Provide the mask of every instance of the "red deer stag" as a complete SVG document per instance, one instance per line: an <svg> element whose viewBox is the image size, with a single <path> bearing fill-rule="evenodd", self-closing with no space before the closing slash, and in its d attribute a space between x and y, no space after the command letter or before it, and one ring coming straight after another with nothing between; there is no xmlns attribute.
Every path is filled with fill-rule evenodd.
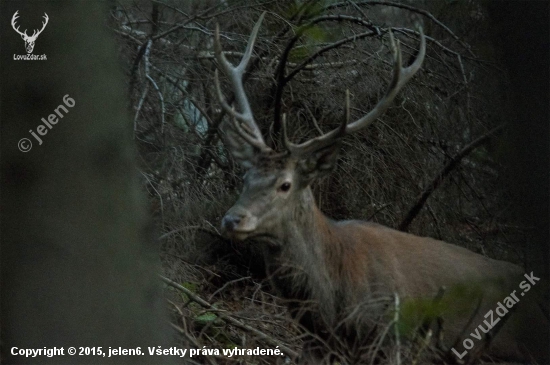
<svg viewBox="0 0 550 365"><path fill-rule="evenodd" d="M263 16L252 30L244 56L237 67L227 61L221 47L218 28L215 37L215 52L218 65L228 77L234 91L238 111L231 107L222 94L217 72L215 79L218 96L223 109L233 118L226 139L233 156L247 171L244 177L244 188L238 200L224 216L221 225L224 235L231 240L252 242L261 245L268 272L274 284L288 300L291 313L315 338L304 347L304 362L319 363L326 348L337 344L350 353L368 348L376 322L387 305L387 299L400 298L403 315L422 307L421 303L437 303L438 314L429 322L413 314L413 326L426 323L441 335L440 348L453 349L458 358L472 354L489 345L490 335L484 335L499 319L493 310L510 312L498 327L487 353L497 358L529 361L534 358L547 360L548 321L538 306L520 297L517 310L496 307L524 281L521 267L488 258L451 244L394 230L374 223L355 220L333 222L317 208L310 186L313 180L331 171L337 160L338 140L371 124L387 109L396 95L421 67L426 53L426 39L420 31L420 47L417 57L410 66L402 68L400 45L389 33L394 62L393 78L385 95L369 113L349 124L349 96L346 115L339 128L300 144L289 142L283 115L284 152L276 152L266 144L254 119L243 85L243 78Z"/></svg>

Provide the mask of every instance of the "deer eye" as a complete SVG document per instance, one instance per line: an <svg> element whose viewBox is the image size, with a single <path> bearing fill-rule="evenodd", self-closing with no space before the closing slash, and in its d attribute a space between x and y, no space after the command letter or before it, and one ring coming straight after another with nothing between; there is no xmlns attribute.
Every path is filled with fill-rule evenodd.
<svg viewBox="0 0 550 365"><path fill-rule="evenodd" d="M279 188L280 191L286 192L290 189L291 185L289 182L284 182Z"/></svg>

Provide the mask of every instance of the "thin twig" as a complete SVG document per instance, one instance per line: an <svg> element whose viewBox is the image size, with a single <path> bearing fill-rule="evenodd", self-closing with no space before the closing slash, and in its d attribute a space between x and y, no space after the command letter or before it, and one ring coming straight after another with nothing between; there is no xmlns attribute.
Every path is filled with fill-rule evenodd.
<svg viewBox="0 0 550 365"><path fill-rule="evenodd" d="M143 172L140 171L141 173L144 177L155 192L157 195L160 201L161 211L161 219L164 226L164 207L162 195L159 192L155 187L149 177L148 175Z"/></svg>
<svg viewBox="0 0 550 365"><path fill-rule="evenodd" d="M158 93L161 104L161 134L165 133L164 132L165 118L165 106L163 94L157 84L151 76L147 74L146 78L150 81L157 92Z"/></svg>
<svg viewBox="0 0 550 365"><path fill-rule="evenodd" d="M431 182L420 195L416 202L408 212L397 228L402 231L406 231L412 222L419 213L432 193L437 189L447 175L451 172L460 164L461 160L475 149L489 140L493 136L504 128L504 125L500 125L485 134L475 140L466 146L447 162L447 164L439 171Z"/></svg>
<svg viewBox="0 0 550 365"><path fill-rule="evenodd" d="M285 354L294 359L298 358L298 353L270 336L236 319L229 315L220 315L219 318L224 321L236 327L246 331L252 333L261 340L270 345L279 347ZM203 299L188 289L161 275L158 276L167 284L183 292L194 302L208 309L217 310L213 305Z"/></svg>
<svg viewBox="0 0 550 365"><path fill-rule="evenodd" d="M214 292L208 299L208 301L212 301L212 300L215 296L216 295L221 292L230 285L235 284L233 283L239 282L245 280L251 279L250 275L245 277L243 277L227 282L221 287Z"/></svg>
<svg viewBox="0 0 550 365"><path fill-rule="evenodd" d="M348 43L367 37L378 35L378 32L369 31L359 34L350 36L328 45L318 50L311 55L303 61L297 66L284 78L284 82L287 83L299 72L303 69L312 61L324 53Z"/></svg>
<svg viewBox="0 0 550 365"><path fill-rule="evenodd" d="M137 131L137 121L143 104L149 89L149 82L147 82L141 96L137 106L135 115L134 120L134 137ZM145 74L148 75L149 73L149 65L148 60L152 44L152 40L148 40L145 49L144 56L145 60L144 65Z"/></svg>
<svg viewBox="0 0 550 365"><path fill-rule="evenodd" d="M399 330L399 325L400 303L400 299L398 293L394 293L395 310L394 315L394 328L396 340L396 363L397 365L401 365L401 344Z"/></svg>
<svg viewBox="0 0 550 365"><path fill-rule="evenodd" d="M408 5L406 4L388 1L379 1L371 0L355 2L348 0L349 1L333 4L326 7L327 10L347 5L351 2L354 7L364 16L364 13L360 11L359 5L383 5L405 9L422 15L428 18L433 22L439 26L453 38L461 44L468 52L472 57L476 57L472 51L470 46L459 38L453 31L440 21L433 15L429 11Z"/></svg>
<svg viewBox="0 0 550 365"><path fill-rule="evenodd" d="M175 324L170 322L171 327L174 329L183 336L197 348L201 348L200 344L186 331L180 327ZM202 358L206 359L207 362L212 365L216 365L216 363L211 357L207 356L203 356Z"/></svg>

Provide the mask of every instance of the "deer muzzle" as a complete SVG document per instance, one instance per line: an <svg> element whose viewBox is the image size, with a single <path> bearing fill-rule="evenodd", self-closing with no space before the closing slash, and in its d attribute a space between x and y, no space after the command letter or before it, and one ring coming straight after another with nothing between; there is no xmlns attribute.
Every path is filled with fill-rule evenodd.
<svg viewBox="0 0 550 365"><path fill-rule="evenodd" d="M253 216L247 211L239 209L230 209L222 219L221 226L222 233L226 238L238 241L243 241L256 231L258 221L256 217Z"/></svg>

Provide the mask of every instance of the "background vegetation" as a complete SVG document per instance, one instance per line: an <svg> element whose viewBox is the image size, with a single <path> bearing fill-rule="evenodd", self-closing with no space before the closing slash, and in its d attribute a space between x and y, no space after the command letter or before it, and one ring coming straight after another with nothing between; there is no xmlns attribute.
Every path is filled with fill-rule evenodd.
<svg viewBox="0 0 550 365"><path fill-rule="evenodd" d="M118 39L122 64L127 73L134 134L139 149L140 171L157 227L164 275L185 289L166 288L169 307L183 343L191 346L226 347L284 346L289 351L300 352L300 333L286 315L283 305L263 281L261 265L249 246L234 246L220 237L218 227L222 216L238 196L241 172L225 149L218 128L228 118L218 104L214 86L213 32L219 23L223 47L227 58L235 63L240 59L253 25L263 11L268 12L261 29L245 85L256 117L263 131L276 144L281 114L286 112L294 141L299 141L335 127L343 114L345 90L350 89L352 119L357 119L371 109L383 93L391 77L391 56L388 45L388 30L401 41L405 64L413 58L419 42L416 25L421 25L429 39L425 65L401 93L384 116L366 130L345 139L337 171L314 187L320 209L334 219L360 218L461 245L489 257L531 266L535 258L524 243L532 240L533 225L518 218L508 185L502 182L507 173L506 157L510 155L510 129L502 128L509 121L514 100L499 44L500 40L484 2L475 0L395 2L385 1L152 1L114 2L108 23ZM204 358L200 362L276 362L274 358Z"/></svg>

